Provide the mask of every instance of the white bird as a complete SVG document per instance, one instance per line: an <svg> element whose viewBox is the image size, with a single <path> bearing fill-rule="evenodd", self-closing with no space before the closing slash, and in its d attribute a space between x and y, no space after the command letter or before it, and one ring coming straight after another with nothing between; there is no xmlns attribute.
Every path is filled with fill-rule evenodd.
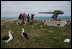
<svg viewBox="0 0 72 49"><path fill-rule="evenodd" d="M27 39L28 39L28 35L27 34L24 30L24 28L22 28L22 32L21 35Z"/></svg>
<svg viewBox="0 0 72 49"><path fill-rule="evenodd" d="M22 28L22 33L21 34L24 38L23 34L24 32L24 28Z"/></svg>
<svg viewBox="0 0 72 49"><path fill-rule="evenodd" d="M4 38L2 39L6 41L4 42L8 42L7 43L13 39L13 37L10 31L10 29L8 33L10 35L6 38Z"/></svg>
<svg viewBox="0 0 72 49"><path fill-rule="evenodd" d="M64 42L68 42L66 43L70 42L70 39L65 39Z"/></svg>
<svg viewBox="0 0 72 49"><path fill-rule="evenodd" d="M16 24L19 26L19 24L17 22Z"/></svg>

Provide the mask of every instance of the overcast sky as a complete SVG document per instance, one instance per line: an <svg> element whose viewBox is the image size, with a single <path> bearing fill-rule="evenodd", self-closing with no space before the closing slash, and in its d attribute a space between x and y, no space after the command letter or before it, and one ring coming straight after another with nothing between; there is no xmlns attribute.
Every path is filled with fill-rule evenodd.
<svg viewBox="0 0 72 49"><path fill-rule="evenodd" d="M43 12L50 12L56 10L61 10L65 13L61 16L71 16L71 1L1 1L1 17L18 17L20 13L21 13L25 12L26 14L30 13L28 14L35 13L35 16L44 15L42 14L38 14L38 12L42 11ZM45 15L52 15L50 14L44 14Z"/></svg>

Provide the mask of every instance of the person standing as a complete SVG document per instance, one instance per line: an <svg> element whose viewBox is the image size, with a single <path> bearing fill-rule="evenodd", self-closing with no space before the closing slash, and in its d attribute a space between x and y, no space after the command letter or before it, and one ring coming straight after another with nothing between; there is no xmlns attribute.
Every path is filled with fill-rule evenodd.
<svg viewBox="0 0 72 49"><path fill-rule="evenodd" d="M30 17L28 13L27 17L27 21L29 25L29 19Z"/></svg>
<svg viewBox="0 0 72 49"><path fill-rule="evenodd" d="M31 17L32 23L33 25L34 15L36 14L31 14Z"/></svg>
<svg viewBox="0 0 72 49"><path fill-rule="evenodd" d="M22 23L22 18L23 20L22 15L22 13L20 13L18 20L18 24L21 25Z"/></svg>
<svg viewBox="0 0 72 49"><path fill-rule="evenodd" d="M23 13L23 22L25 25L25 13Z"/></svg>

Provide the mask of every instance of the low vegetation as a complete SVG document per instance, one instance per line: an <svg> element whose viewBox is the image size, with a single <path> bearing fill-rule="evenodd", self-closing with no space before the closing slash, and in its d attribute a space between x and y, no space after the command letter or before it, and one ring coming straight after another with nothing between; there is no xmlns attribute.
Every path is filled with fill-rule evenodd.
<svg viewBox="0 0 72 49"><path fill-rule="evenodd" d="M71 48L71 40L69 43L65 43L64 40L64 39L68 38L71 39L71 25L69 24L67 24L64 28L52 27L47 26L43 25L40 23L42 21L34 21L34 25L27 24L19 26L17 25L17 21L12 22L14 23L8 22L2 23L1 30L1 40L4 36L8 36L8 31L11 30L13 36L14 36L13 40L8 43L5 43L2 39L1 42L1 48ZM24 28L26 33L28 34L29 40L27 40L21 36L22 28Z"/></svg>

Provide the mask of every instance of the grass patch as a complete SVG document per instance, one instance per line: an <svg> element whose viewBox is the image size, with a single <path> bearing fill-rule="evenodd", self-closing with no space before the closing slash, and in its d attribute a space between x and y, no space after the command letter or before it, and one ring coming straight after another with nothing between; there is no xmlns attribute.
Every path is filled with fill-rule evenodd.
<svg viewBox="0 0 72 49"><path fill-rule="evenodd" d="M27 24L19 26L16 24L18 22L16 21L12 23L10 22L3 23L3 25L1 27L1 38L2 38L7 35L9 34L7 33L10 29L11 30L14 37L14 39L8 43L5 43L5 42L1 40L1 48L71 48L71 41L70 43L66 43L62 42L65 40L63 39L70 38L71 40L71 26L72 25L68 24L63 28L59 29L61 28L56 27L52 27L46 26L41 24L42 21L34 21L34 25L33 26L29 24L30 25ZM23 28L24 28L26 33L28 34L29 40L27 40L21 36L22 27ZM38 35L40 36L35 36Z"/></svg>

